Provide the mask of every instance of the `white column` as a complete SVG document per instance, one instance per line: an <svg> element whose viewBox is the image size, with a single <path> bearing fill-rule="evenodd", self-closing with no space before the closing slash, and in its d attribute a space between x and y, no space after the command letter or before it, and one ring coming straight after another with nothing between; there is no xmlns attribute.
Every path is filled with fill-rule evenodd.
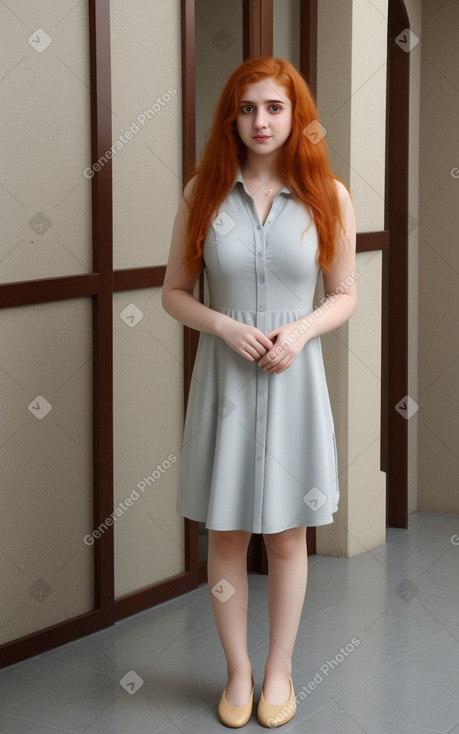
<svg viewBox="0 0 459 734"><path fill-rule="evenodd" d="M381 252L358 254L356 268L360 275L358 285L358 308L350 322L322 339L328 380L337 436L341 504L332 524L317 529L317 552L326 555L351 556L382 544L385 539L385 475L380 470L381 346ZM370 3L361 1L338 3L332 0L319 3L318 72L318 105L322 123L326 129L334 171L350 186L356 213L358 232L383 230L384 226L384 211L387 0Z"/></svg>

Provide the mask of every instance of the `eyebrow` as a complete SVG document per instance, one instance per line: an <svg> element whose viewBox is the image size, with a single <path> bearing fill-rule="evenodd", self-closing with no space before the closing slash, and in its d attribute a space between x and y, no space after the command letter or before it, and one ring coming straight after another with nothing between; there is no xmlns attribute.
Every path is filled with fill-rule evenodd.
<svg viewBox="0 0 459 734"><path fill-rule="evenodd" d="M269 104L267 103L274 104L285 104L285 100L263 100L265 101L261 103ZM256 104L252 101L248 100L241 100L240 104L252 104L250 105Z"/></svg>

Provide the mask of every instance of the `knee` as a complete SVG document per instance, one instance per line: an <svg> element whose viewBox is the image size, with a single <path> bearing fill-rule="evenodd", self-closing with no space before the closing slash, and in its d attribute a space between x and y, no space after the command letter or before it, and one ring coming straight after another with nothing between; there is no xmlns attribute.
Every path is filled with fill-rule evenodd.
<svg viewBox="0 0 459 734"><path fill-rule="evenodd" d="M305 528L295 528L283 532L264 535L264 540L268 556L279 559L289 559L299 553L306 553L306 545Z"/></svg>
<svg viewBox="0 0 459 734"><path fill-rule="evenodd" d="M209 531L209 553L217 554L221 558L225 560L229 560L239 555L246 554L251 535L250 533L243 531Z"/></svg>

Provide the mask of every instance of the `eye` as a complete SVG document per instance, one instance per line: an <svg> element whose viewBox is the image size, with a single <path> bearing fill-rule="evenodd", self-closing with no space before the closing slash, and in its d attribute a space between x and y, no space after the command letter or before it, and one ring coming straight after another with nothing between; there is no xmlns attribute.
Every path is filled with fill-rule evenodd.
<svg viewBox="0 0 459 734"><path fill-rule="evenodd" d="M251 105L244 105L241 107L241 111L245 114L246 114L250 113L253 109L253 106Z"/></svg>
<svg viewBox="0 0 459 734"><path fill-rule="evenodd" d="M278 105L274 104L272 105L271 106L271 110L275 112L279 112L283 109Z"/></svg>

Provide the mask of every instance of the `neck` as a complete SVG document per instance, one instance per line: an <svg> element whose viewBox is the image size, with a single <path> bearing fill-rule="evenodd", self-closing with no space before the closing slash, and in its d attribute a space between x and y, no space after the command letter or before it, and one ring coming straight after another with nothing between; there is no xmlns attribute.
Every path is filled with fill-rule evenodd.
<svg viewBox="0 0 459 734"><path fill-rule="evenodd" d="M261 156L248 150L246 159L245 160L241 167L242 173L247 177L253 178L264 181L279 178L279 157L277 151L268 156Z"/></svg>

